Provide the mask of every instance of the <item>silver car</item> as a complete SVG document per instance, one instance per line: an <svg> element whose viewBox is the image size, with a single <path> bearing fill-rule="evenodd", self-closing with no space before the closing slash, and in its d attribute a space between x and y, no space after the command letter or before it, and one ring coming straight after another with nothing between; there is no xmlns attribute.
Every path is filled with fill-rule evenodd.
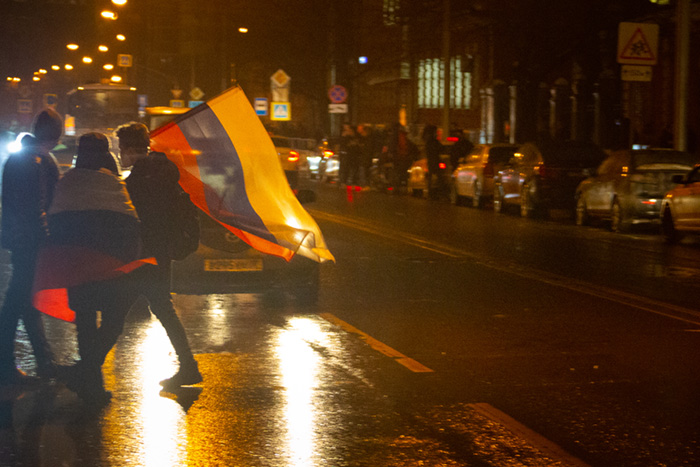
<svg viewBox="0 0 700 467"><path fill-rule="evenodd" d="M494 197L494 175L500 170L513 158L519 146L508 144L479 144L469 154L459 160L452 176L451 201L458 205L463 204L464 200L468 199L474 207L482 207Z"/></svg>
<svg viewBox="0 0 700 467"><path fill-rule="evenodd" d="M627 149L614 152L601 163L594 176L588 178L579 184L576 191L576 225L586 225L593 218L609 220L611 231L626 231L632 224L645 223L656 223L660 220L661 205L665 193L673 187L672 176L686 174L697 161L696 157L688 153L667 149L651 149L635 150Z"/></svg>
<svg viewBox="0 0 700 467"><path fill-rule="evenodd" d="M696 165L687 175L675 175L671 181L677 185L666 193L662 203L662 228L664 236L667 242L674 243L680 240L684 233L700 233L700 165Z"/></svg>

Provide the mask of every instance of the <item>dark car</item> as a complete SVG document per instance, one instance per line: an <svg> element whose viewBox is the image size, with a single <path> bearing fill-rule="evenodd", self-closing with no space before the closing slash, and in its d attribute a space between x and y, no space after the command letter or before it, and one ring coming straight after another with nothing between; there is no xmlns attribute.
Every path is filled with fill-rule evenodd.
<svg viewBox="0 0 700 467"><path fill-rule="evenodd" d="M494 199L494 210L498 213L511 206L518 207L522 217L531 217L537 214L546 214L551 208L574 209L574 195L577 187L581 181L590 176L605 158L606 154L600 147L592 143L573 141L549 141L542 143L527 143L521 146L508 164L495 176Z"/></svg>
<svg viewBox="0 0 700 467"><path fill-rule="evenodd" d="M635 150L628 149L613 152L599 167L595 175L583 181L576 190L576 225L584 225L594 218L609 220L611 231L626 231L632 224L643 223L658 223L660 219L661 206L665 193L675 185L672 180L672 176L686 174L697 161L696 157L688 153L667 149L651 149Z"/></svg>

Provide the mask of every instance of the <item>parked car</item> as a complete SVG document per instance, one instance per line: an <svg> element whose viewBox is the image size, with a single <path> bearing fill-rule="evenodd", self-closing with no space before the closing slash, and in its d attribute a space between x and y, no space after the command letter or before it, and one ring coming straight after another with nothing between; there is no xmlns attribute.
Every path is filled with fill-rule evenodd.
<svg viewBox="0 0 700 467"><path fill-rule="evenodd" d="M664 194L673 187L672 176L685 174L698 162L696 157L688 153L667 149L650 149L636 150L626 149L616 151L606 158L598 168L595 175L581 182L576 191L576 211L575 220L577 225L586 225L594 218L609 220L611 231L626 231L632 224L645 223L657 223L660 219L661 206Z"/></svg>
<svg viewBox="0 0 700 467"><path fill-rule="evenodd" d="M296 255L288 262L282 258L261 253L253 248L205 214L200 214L201 236L198 250L183 260L173 262L172 284L173 292L191 294L230 293L261 293L288 296L299 302L311 304L318 300L320 264L300 255ZM300 190L296 196L302 204L315 200L315 193L308 190Z"/></svg>
<svg viewBox="0 0 700 467"><path fill-rule="evenodd" d="M321 145L316 140L308 138L301 138L291 137L290 140L292 149L296 151L300 154L300 157L306 160L308 164L309 175L313 178L318 178L320 162L323 157L323 150Z"/></svg>
<svg viewBox="0 0 700 467"><path fill-rule="evenodd" d="M662 203L661 212L662 232L667 242L672 243L679 241L684 234L691 233L700 234L700 163L685 175L674 175L670 181L677 185L666 193Z"/></svg>
<svg viewBox="0 0 700 467"><path fill-rule="evenodd" d="M474 207L482 207L493 199L494 189L494 175L506 165L513 157L517 149L517 145L507 144L482 144L477 146L466 156L460 159L452 175L451 188L451 201L455 204L462 205L465 199L469 199Z"/></svg>
<svg viewBox="0 0 700 467"><path fill-rule="evenodd" d="M422 151L420 158L414 161L408 170L407 187L407 192L413 196L422 197L427 196L428 192L428 177L431 176L428 172L428 165L427 158ZM439 179L439 186L446 189L450 186L452 170L450 159L450 149L455 141L451 138L443 142L443 151L440 157L439 170L439 174L432 174L433 177ZM445 198L450 193L444 192Z"/></svg>
<svg viewBox="0 0 700 467"><path fill-rule="evenodd" d="M293 144L291 138L273 135L271 138L276 149L281 164L290 185L293 189L297 189L301 180L309 177L309 169L308 162L304 154L293 148Z"/></svg>
<svg viewBox="0 0 700 467"><path fill-rule="evenodd" d="M331 147L329 140L324 139L317 144L322 157L319 162L318 169L318 180L325 182L330 182L337 181L339 177L339 158L335 151Z"/></svg>
<svg viewBox="0 0 700 467"><path fill-rule="evenodd" d="M550 208L561 208L574 210L574 195L577 187L581 181L590 176L605 158L606 154L601 148L592 143L573 141L549 141L542 143L527 143L521 146L506 167L499 171L495 177L494 198L494 210L498 213L511 206L518 207L522 217L531 217L538 214L546 214Z"/></svg>

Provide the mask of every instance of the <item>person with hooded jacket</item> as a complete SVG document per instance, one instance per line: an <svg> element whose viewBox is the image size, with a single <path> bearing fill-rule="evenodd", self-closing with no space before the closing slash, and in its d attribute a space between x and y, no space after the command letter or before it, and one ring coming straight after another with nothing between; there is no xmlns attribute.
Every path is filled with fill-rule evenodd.
<svg viewBox="0 0 700 467"><path fill-rule="evenodd" d="M22 149L8 158L4 166L2 178L2 204L1 235L2 247L11 251L12 275L0 313L0 385L25 384L32 379L16 367L14 353L15 337L18 323L21 317L33 349L37 364L37 375L42 378L51 378L55 376L55 366L51 349L46 338L40 313L32 304L32 289L38 250L48 237L47 214L59 176L58 164L51 151L57 144L62 134L63 126L61 117L53 109L46 109L37 114L33 126L33 135L27 135L22 140Z"/></svg>
<svg viewBox="0 0 700 467"><path fill-rule="evenodd" d="M171 247L171 205L173 198L180 191L178 167L161 152L149 152L150 144L150 136L147 127L143 124L132 122L118 128L116 134L119 139L120 153L123 167L132 167L130 175L126 179L127 189L138 214L141 224L144 255L156 257L158 265L152 269L150 275L145 282L142 293L149 302L151 310L164 327L178 358L180 365L178 372L170 378L160 382L165 389L200 383L203 380L191 350L186 333L173 305L170 289L171 285L172 256Z"/></svg>
<svg viewBox="0 0 700 467"><path fill-rule="evenodd" d="M48 212L49 238L39 253L34 284L35 292L35 305L42 311L54 316L62 300L52 299L42 300L42 291L54 292L61 285L66 287L69 310L74 313L80 361L73 366L59 367L58 377L86 403L93 406L102 406L110 400L111 394L105 390L101 369L106 357L121 333L127 313L138 296L138 286L146 269L135 266L127 272L122 267L139 263L141 248L139 221L114 157L110 152L108 138L100 133L88 133L80 136L74 167L66 172L56 185L53 201ZM97 311L101 311L101 325L97 325Z"/></svg>

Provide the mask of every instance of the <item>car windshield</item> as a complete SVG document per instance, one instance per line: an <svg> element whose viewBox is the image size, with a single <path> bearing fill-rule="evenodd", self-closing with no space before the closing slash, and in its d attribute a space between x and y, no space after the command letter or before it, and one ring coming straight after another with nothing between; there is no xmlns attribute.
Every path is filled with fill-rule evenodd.
<svg viewBox="0 0 700 467"><path fill-rule="evenodd" d="M605 159L606 155L602 149L595 145L584 143L572 143L560 144L554 143L542 147L541 152L545 163L567 167L598 167L601 162Z"/></svg>
<svg viewBox="0 0 700 467"><path fill-rule="evenodd" d="M508 162L514 155L518 147L512 146L514 147L492 147L489 152L489 161L493 163L499 164L503 164Z"/></svg>
<svg viewBox="0 0 700 467"><path fill-rule="evenodd" d="M641 151L632 153L632 167L637 168L662 165L665 166L681 166L689 168L694 166L697 162L697 158L693 155L685 152L669 150L660 150L656 151Z"/></svg>

